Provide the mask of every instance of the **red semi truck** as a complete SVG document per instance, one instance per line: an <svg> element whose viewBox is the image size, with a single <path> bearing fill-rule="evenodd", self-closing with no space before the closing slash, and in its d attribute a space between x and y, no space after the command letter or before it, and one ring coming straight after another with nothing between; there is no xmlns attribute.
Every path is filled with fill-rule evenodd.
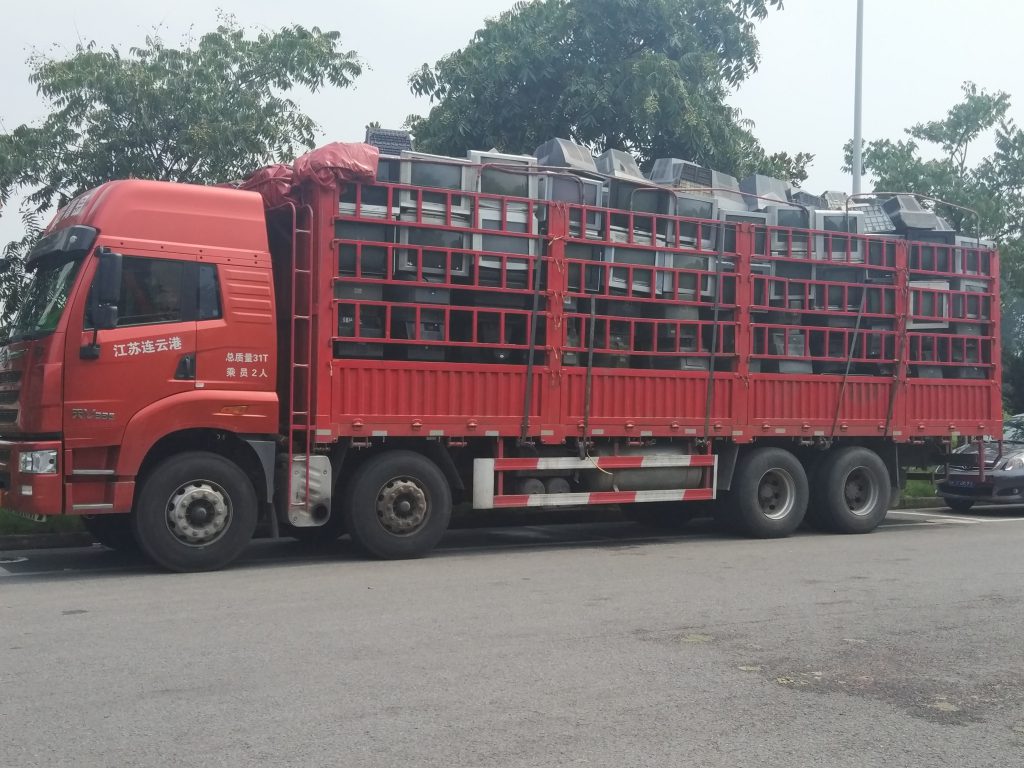
<svg viewBox="0 0 1024 768"><path fill-rule="evenodd" d="M777 226L754 220L695 219L657 201L679 191L644 185L654 204L624 202L615 181L555 168L502 166L423 157L383 158L367 145L333 145L288 168L268 168L237 188L127 180L110 182L76 198L61 210L27 260L33 282L0 356L0 477L4 507L26 516L79 515L98 539L113 546L138 545L155 563L178 572L221 568L239 555L262 522L276 535L335 538L346 532L367 552L382 558L420 557L439 543L457 503L483 509L615 504L666 522L709 505L740 533L765 538L789 535L805 520L838 532L868 532L881 523L905 468L940 463L956 441L1001 434L997 254L975 242L940 243Z"/></svg>

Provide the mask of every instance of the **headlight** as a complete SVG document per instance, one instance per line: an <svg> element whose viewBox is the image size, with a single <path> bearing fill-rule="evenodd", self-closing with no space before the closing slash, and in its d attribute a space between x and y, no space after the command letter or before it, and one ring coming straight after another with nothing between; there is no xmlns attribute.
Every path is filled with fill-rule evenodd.
<svg viewBox="0 0 1024 768"><path fill-rule="evenodd" d="M1016 456L1006 459L1003 463L1001 469L1005 471L1012 471L1024 469L1024 456Z"/></svg>
<svg viewBox="0 0 1024 768"><path fill-rule="evenodd" d="M19 456L19 468L22 473L31 474L53 474L57 472L57 450L44 450L40 451L23 452Z"/></svg>

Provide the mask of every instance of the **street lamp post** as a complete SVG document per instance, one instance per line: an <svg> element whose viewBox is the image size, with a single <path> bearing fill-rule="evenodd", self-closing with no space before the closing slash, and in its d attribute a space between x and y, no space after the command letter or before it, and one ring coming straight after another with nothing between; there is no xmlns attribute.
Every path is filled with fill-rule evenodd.
<svg viewBox="0 0 1024 768"><path fill-rule="evenodd" d="M857 0L855 72L854 115L854 127L852 165L852 191L855 195L861 193L862 161L862 80L863 58L863 34L864 0Z"/></svg>

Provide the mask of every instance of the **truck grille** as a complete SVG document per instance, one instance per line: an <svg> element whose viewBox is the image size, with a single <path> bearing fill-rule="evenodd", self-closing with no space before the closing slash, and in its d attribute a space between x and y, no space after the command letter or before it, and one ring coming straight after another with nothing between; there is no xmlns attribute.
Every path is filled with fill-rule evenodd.
<svg viewBox="0 0 1024 768"><path fill-rule="evenodd" d="M22 373L21 371L4 371L0 373L0 384L20 383Z"/></svg>
<svg viewBox="0 0 1024 768"><path fill-rule="evenodd" d="M17 403L20 392L17 390L9 390L7 391L0 391L0 404L7 405Z"/></svg>
<svg viewBox="0 0 1024 768"><path fill-rule="evenodd" d="M18 410L0 410L0 424L12 424L16 422L18 417Z"/></svg>

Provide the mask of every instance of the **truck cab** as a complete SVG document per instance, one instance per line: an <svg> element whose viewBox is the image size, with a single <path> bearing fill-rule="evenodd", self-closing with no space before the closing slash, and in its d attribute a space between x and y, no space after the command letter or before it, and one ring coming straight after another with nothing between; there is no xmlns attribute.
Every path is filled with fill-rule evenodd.
<svg viewBox="0 0 1024 768"><path fill-rule="evenodd" d="M275 306L263 202L257 194L233 189L131 180L112 182L85 193L63 207L26 260L31 279L21 309L0 352L0 504L24 516L81 515L99 536L129 535L129 513L161 465L190 456L201 465L223 456L243 469L228 478L183 477L167 497L168 513L155 529L159 536L146 553L168 566L217 567L224 556L222 540L236 524L254 527L259 504L246 511L228 491L268 502L271 493L275 437L279 432Z"/></svg>

